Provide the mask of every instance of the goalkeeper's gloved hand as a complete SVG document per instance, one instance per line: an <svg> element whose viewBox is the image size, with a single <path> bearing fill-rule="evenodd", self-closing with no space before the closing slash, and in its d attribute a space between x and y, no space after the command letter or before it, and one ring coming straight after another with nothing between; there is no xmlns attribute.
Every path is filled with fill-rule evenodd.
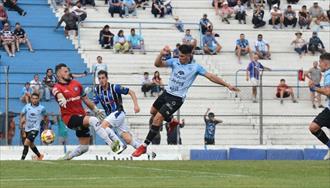
<svg viewBox="0 0 330 188"><path fill-rule="evenodd" d="M93 111L98 119L101 121L104 119L105 119L105 115L104 114L101 110L96 107L93 109Z"/></svg>
<svg viewBox="0 0 330 188"><path fill-rule="evenodd" d="M67 101L65 97L61 94L58 94L57 96L57 100L60 106L66 108Z"/></svg>

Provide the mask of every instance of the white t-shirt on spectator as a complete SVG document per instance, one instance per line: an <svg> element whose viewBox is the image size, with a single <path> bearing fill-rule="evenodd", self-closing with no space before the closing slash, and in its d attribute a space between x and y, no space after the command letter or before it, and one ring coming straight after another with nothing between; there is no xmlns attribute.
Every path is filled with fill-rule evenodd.
<svg viewBox="0 0 330 188"><path fill-rule="evenodd" d="M268 47L267 46L268 42L264 40L260 41L258 39L255 43L254 48L255 46L255 52L257 47L258 47L258 50L261 51L268 51Z"/></svg>
<svg viewBox="0 0 330 188"><path fill-rule="evenodd" d="M82 15L83 13L84 12L80 12L76 10L82 10L77 6L73 6L71 10L72 12L73 13L78 16Z"/></svg>
<svg viewBox="0 0 330 188"><path fill-rule="evenodd" d="M42 88L42 84L41 81L35 81L34 79L30 81L30 83L32 90L40 90Z"/></svg>

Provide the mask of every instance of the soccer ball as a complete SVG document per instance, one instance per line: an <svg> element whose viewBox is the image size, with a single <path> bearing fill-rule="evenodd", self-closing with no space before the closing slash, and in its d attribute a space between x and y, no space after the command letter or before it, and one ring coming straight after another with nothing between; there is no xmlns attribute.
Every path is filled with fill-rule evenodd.
<svg viewBox="0 0 330 188"><path fill-rule="evenodd" d="M55 134L52 130L48 129L44 130L41 134L41 138L42 142L48 145L48 144L52 144L54 142L55 138Z"/></svg>

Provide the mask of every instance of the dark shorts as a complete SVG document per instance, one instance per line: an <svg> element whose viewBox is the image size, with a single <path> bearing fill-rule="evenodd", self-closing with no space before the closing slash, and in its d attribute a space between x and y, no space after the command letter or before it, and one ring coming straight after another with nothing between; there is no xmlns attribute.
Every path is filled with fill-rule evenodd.
<svg viewBox="0 0 330 188"><path fill-rule="evenodd" d="M37 136L39 131L33 130L32 131L26 132L25 131L26 135L26 138L30 140L31 142L35 142L34 141Z"/></svg>
<svg viewBox="0 0 330 188"><path fill-rule="evenodd" d="M329 108L326 108L312 121L317 124L321 127L326 127L330 129L330 112Z"/></svg>
<svg viewBox="0 0 330 188"><path fill-rule="evenodd" d="M314 89L310 88L309 87L310 92L315 93L316 91ZM316 88L320 88L321 87L320 84L316 84L315 86Z"/></svg>
<svg viewBox="0 0 330 188"><path fill-rule="evenodd" d="M83 127L83 120L85 116L72 115L70 119L67 126L71 129L76 131L76 136L79 137L90 137L90 129L87 127Z"/></svg>
<svg viewBox="0 0 330 188"><path fill-rule="evenodd" d="M289 92L284 92L283 97L284 98L286 98L290 97L290 93ZM280 98L280 93L276 93L276 97L279 98Z"/></svg>
<svg viewBox="0 0 330 188"><path fill-rule="evenodd" d="M181 107L183 103L183 99L180 97L174 96L170 94L168 94L165 90L156 100L153 104L153 107L156 108L159 113L164 117L165 121L169 121L168 122L172 119L172 115Z"/></svg>
<svg viewBox="0 0 330 188"><path fill-rule="evenodd" d="M69 30L68 31L72 30L76 30L77 31L78 30L77 26L65 26L65 30Z"/></svg>
<svg viewBox="0 0 330 188"><path fill-rule="evenodd" d="M210 138L204 138L205 145L214 145L215 144L215 140Z"/></svg>

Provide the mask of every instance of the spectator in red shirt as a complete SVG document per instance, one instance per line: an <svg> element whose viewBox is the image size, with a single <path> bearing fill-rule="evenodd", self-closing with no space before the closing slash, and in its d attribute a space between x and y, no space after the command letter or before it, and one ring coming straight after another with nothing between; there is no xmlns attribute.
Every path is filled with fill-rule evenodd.
<svg viewBox="0 0 330 188"><path fill-rule="evenodd" d="M152 78L152 82L154 86L153 86L151 90L151 94L153 97L153 93L154 93L158 94L156 95L159 96L159 94L163 89L163 83L161 78L160 75L159 71L155 71L154 73L154 77Z"/></svg>
<svg viewBox="0 0 330 188"><path fill-rule="evenodd" d="M280 82L281 83L277 86L277 90L276 97L279 98L280 98L280 103L283 104L283 98L287 98L291 96L292 100L293 103L297 103L297 101L294 96L294 93L292 87L289 87L286 83L285 79L281 79Z"/></svg>
<svg viewBox="0 0 330 188"><path fill-rule="evenodd" d="M8 22L8 16L5 9L4 8L2 4L0 4L0 27L1 31L3 29L3 25Z"/></svg>

